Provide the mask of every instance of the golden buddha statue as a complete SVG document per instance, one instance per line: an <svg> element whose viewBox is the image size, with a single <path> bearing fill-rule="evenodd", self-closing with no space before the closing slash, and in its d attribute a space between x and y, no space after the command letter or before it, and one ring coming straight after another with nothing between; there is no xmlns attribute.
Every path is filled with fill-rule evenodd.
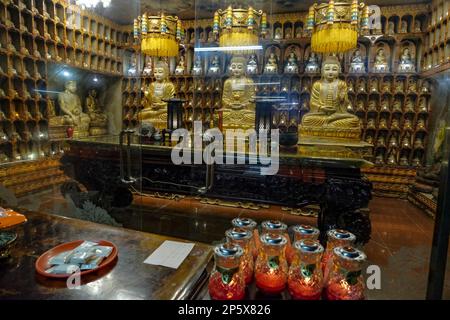
<svg viewBox="0 0 450 320"><path fill-rule="evenodd" d="M230 64L230 71L231 77L227 79L224 83L222 101L222 125L223 131L230 129L253 129L255 126L255 89L253 80L245 75L246 65L246 59L242 57L232 57Z"/></svg>
<svg viewBox="0 0 450 320"><path fill-rule="evenodd" d="M348 99L347 91L348 91L346 82L338 78L341 68L339 60L335 56L330 56L324 62L322 66L322 78L314 83L312 90L310 104L310 111L303 117L300 128L300 136L343 138L349 140L360 140L360 121L358 117L352 114L348 113L347 108L350 103Z"/></svg>
<svg viewBox="0 0 450 320"><path fill-rule="evenodd" d="M91 89L87 98L86 99L86 106L90 120L91 118L89 133L90 131L90 135L103 135L107 133L108 118L106 114L101 110L98 104L97 93L96 89Z"/></svg>
<svg viewBox="0 0 450 320"><path fill-rule="evenodd" d="M175 94L175 86L169 79L169 67L163 62L158 62L154 69L154 73L155 81L150 84L146 93L145 92L144 107L141 113L141 120L151 122L156 129L161 130L166 128L167 124L167 102L163 101L173 98Z"/></svg>
<svg viewBox="0 0 450 320"><path fill-rule="evenodd" d="M80 99L76 93L77 85L75 81L68 81L65 85L65 91L58 94L58 101L61 111L64 113L65 117L63 117L63 124L72 125L74 126L74 130L73 137L85 137L89 135L90 117L85 113L83 111Z"/></svg>

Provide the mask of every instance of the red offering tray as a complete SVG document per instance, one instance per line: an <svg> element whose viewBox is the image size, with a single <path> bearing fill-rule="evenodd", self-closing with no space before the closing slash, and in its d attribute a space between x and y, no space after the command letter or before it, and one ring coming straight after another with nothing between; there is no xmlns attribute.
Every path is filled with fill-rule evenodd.
<svg viewBox="0 0 450 320"><path fill-rule="evenodd" d="M49 259L63 252L73 250L84 242L84 240L78 240L76 241L70 242L59 245L51 249L40 256L37 260L35 264L35 268L37 273L45 277L62 279L67 278L71 276L71 274L50 274L45 271L51 267L49 263ZM113 243L103 240L98 241L93 241L102 246L109 246L113 248L113 249L109 256L105 258L97 268L89 270L81 271L80 276L84 275L101 270L109 265L114 261L118 254L117 247Z"/></svg>

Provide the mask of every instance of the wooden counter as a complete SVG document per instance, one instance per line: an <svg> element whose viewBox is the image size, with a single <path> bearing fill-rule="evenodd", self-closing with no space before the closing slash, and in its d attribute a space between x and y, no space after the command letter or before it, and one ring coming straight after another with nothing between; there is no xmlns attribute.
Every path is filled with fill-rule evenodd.
<svg viewBox="0 0 450 320"><path fill-rule="evenodd" d="M206 266L211 262L212 250L210 246L196 242L190 254L177 270L161 266L148 265L142 262L166 240L182 240L141 232L39 213L23 212L27 217L28 222L17 228L18 239L12 251L11 257L0 262L0 299L189 299L196 298L196 294L204 285L208 277ZM81 289L67 289L65 280L55 280L46 278L36 274L34 265L37 259L44 252L59 244L80 239L87 240L107 240L115 244L118 249L118 258L112 266L106 269L82 278L82 284Z"/></svg>

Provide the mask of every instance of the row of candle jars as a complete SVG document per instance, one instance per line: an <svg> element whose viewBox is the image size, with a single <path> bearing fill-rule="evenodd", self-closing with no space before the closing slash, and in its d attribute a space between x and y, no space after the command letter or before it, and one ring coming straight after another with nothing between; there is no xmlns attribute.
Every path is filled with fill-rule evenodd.
<svg viewBox="0 0 450 320"><path fill-rule="evenodd" d="M212 299L223 300L235 300L244 298L246 285L251 284L254 275L256 285L264 294L275 295L281 293L287 287L293 299L317 299L321 297L332 300L364 299L364 284L361 270L361 266L367 256L361 251L356 249L352 246L355 239L353 234L344 230L334 229L327 232L328 241L326 251L317 240L320 233L318 229L305 225L293 226L294 242L291 246L286 224L278 221L266 221L262 223L262 233L260 237L256 222L247 218L237 218L232 221L233 228L226 231L227 242L215 247L215 268L212 273L209 284L209 291Z"/></svg>

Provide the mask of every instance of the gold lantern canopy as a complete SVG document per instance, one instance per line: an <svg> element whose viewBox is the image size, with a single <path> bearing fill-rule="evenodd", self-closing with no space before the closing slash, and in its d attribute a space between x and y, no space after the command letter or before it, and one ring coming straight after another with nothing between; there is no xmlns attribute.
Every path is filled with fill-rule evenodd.
<svg viewBox="0 0 450 320"><path fill-rule="evenodd" d="M241 8L233 8L230 5L225 11L220 9L215 12L213 26L213 30L214 34L219 35L219 43L220 47L242 47L255 46L259 44L259 35L265 35L267 31L267 18L265 13L261 10L256 10L251 7L247 9ZM246 50L234 50L237 51L246 52L253 51L250 49Z"/></svg>
<svg viewBox="0 0 450 320"><path fill-rule="evenodd" d="M334 53L345 52L356 47L358 36L368 31L369 27L369 9L367 5L357 0L341 0L337 2L330 0L328 3L316 4L310 7L307 22L307 29L312 32L311 47L312 51L319 53Z"/></svg>
<svg viewBox="0 0 450 320"><path fill-rule="evenodd" d="M146 13L134 20L134 37L136 40L140 40L141 46L141 51L148 56L165 57L172 57L178 55L179 43L183 36L183 32L181 22L177 16L167 16L162 13L162 14L155 16L150 15Z"/></svg>

